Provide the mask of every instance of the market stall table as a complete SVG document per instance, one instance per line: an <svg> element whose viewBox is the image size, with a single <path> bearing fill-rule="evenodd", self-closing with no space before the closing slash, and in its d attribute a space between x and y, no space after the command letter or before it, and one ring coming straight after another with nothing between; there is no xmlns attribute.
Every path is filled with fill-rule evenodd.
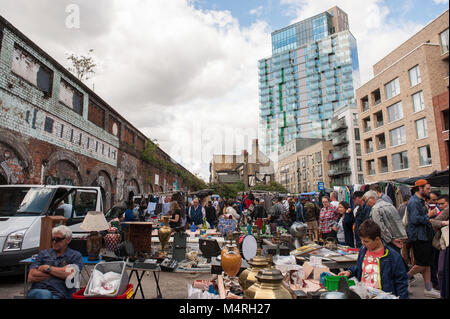
<svg viewBox="0 0 450 319"><path fill-rule="evenodd" d="M127 265L127 269L131 271L129 277L128 284L135 273L138 283L133 294L132 299L135 299L138 289L140 290L141 295L144 300L145 298L142 286L142 279L146 272L151 272L153 273L156 285L156 289L157 299L163 299L159 284L159 278L161 270L160 266L146 268L138 267L139 268L135 267L133 263L128 262ZM155 274L158 273L158 276Z"/></svg>

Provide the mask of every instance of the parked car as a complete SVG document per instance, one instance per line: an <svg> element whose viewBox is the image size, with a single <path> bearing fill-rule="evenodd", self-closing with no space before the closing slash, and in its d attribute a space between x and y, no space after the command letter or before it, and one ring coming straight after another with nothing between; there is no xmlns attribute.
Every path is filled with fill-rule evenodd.
<svg viewBox="0 0 450 319"><path fill-rule="evenodd" d="M0 276L19 273L21 269L19 261L30 257L38 253L40 244L41 230L41 221L44 216L64 216L67 220L66 225L70 227L76 238L76 233L86 233L79 228L88 211L94 210L103 212L102 196L100 187L91 187L36 185L0 185Z"/></svg>

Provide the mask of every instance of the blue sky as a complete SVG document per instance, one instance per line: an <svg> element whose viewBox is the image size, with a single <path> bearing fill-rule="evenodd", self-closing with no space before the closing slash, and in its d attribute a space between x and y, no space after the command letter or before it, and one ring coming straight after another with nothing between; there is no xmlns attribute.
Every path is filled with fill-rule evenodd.
<svg viewBox="0 0 450 319"><path fill-rule="evenodd" d="M196 0L194 6L199 9L214 10L228 10L239 22L242 27L247 27L254 23L258 20L262 20L269 24L272 31L285 27L290 21L296 17L295 11L291 10L289 4L281 4L282 0ZM380 1L380 3L388 7L390 12L386 19L400 22L406 19L421 24L427 24L448 8L448 2L441 0L395 0L391 1ZM249 11L255 10L252 15Z"/></svg>

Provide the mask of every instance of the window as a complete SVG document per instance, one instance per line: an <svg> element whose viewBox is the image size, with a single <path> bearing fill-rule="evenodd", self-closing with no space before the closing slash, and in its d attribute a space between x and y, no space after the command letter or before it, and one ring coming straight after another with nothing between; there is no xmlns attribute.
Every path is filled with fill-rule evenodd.
<svg viewBox="0 0 450 319"><path fill-rule="evenodd" d="M365 141L365 146L366 154L374 152L373 151L373 142L372 138L370 138Z"/></svg>
<svg viewBox="0 0 450 319"><path fill-rule="evenodd" d="M371 130L371 128L370 117L366 117L368 118L363 119L363 124L364 132L367 132Z"/></svg>
<svg viewBox="0 0 450 319"><path fill-rule="evenodd" d="M360 139L360 132L359 128L354 128L355 138L355 140L359 141Z"/></svg>
<svg viewBox="0 0 450 319"><path fill-rule="evenodd" d="M449 111L448 109L443 111L442 112L442 116L443 122L444 120L443 127L444 131L448 131L449 129Z"/></svg>
<svg viewBox="0 0 450 319"><path fill-rule="evenodd" d="M427 127L426 118L422 118L422 119L416 121L415 124L416 122L417 139L419 139L424 138L428 136Z"/></svg>
<svg viewBox="0 0 450 319"><path fill-rule="evenodd" d="M40 63L36 58L24 50L20 46L15 45L12 54L12 60L11 71L15 74L19 76L27 82L43 92L45 97L50 97L52 93L53 76L53 72L45 66Z"/></svg>
<svg viewBox="0 0 450 319"><path fill-rule="evenodd" d="M383 173L389 172L388 171L388 163L386 155L385 157L382 157L378 159L380 172Z"/></svg>
<svg viewBox="0 0 450 319"><path fill-rule="evenodd" d="M419 150L419 156L420 166L422 166L431 165L432 163L430 147L429 145L425 145L427 146L420 147Z"/></svg>
<svg viewBox="0 0 450 319"><path fill-rule="evenodd" d="M385 91L386 99L389 99L399 94L400 94L400 87L398 78L397 78L386 84L385 85Z"/></svg>
<svg viewBox="0 0 450 319"><path fill-rule="evenodd" d="M418 65L413 68L409 70L409 74L411 87L412 87L420 83L421 83L421 77L419 67Z"/></svg>
<svg viewBox="0 0 450 319"><path fill-rule="evenodd" d="M388 115L388 119L389 123L403 118L403 114L402 103L400 102L397 103L387 108Z"/></svg>
<svg viewBox="0 0 450 319"><path fill-rule="evenodd" d="M377 104L381 103L381 98L380 89L378 89L376 90L371 93L374 104L374 106L379 105Z"/></svg>
<svg viewBox="0 0 450 319"><path fill-rule="evenodd" d="M358 174L358 184L364 184L364 175L362 174Z"/></svg>
<svg viewBox="0 0 450 319"><path fill-rule="evenodd" d="M357 159L357 166L358 172L362 172L363 171L362 160L363 159Z"/></svg>
<svg viewBox="0 0 450 319"><path fill-rule="evenodd" d="M409 167L408 162L408 156L407 151L402 152L398 153L392 155L393 167L393 169L394 171L399 170L406 169Z"/></svg>
<svg viewBox="0 0 450 319"><path fill-rule="evenodd" d="M74 111L80 115L83 115L83 94L76 89L67 82L65 80L61 79L60 84L60 92L59 101L66 106Z"/></svg>
<svg viewBox="0 0 450 319"><path fill-rule="evenodd" d="M375 160L369 160L368 162L367 160L368 174L369 175L374 175L376 173L375 170Z"/></svg>
<svg viewBox="0 0 450 319"><path fill-rule="evenodd" d="M377 150L381 150L386 148L385 134L384 133L376 136L377 144Z"/></svg>
<svg viewBox="0 0 450 319"><path fill-rule="evenodd" d="M383 116L382 111L378 111L380 112L375 113L375 127L377 128L383 126Z"/></svg>
<svg viewBox="0 0 450 319"><path fill-rule="evenodd" d="M367 96L366 96L362 98L361 101L362 110L363 112L368 110L369 108L369 101Z"/></svg>
<svg viewBox="0 0 450 319"><path fill-rule="evenodd" d="M361 144L359 143L357 143L355 144L356 148L356 154L357 156L361 156Z"/></svg>
<svg viewBox="0 0 450 319"><path fill-rule="evenodd" d="M406 142L405 126L400 126L402 127L399 127L390 131L390 134L391 146L395 146L403 144L407 143Z"/></svg>
<svg viewBox="0 0 450 319"><path fill-rule="evenodd" d="M445 31L440 34L440 38L441 44L442 54L444 54L448 52L449 50L449 29L446 29Z"/></svg>
<svg viewBox="0 0 450 319"><path fill-rule="evenodd" d="M54 120L48 117L46 117L45 120L44 130L49 133L53 133L53 128Z"/></svg>
<svg viewBox="0 0 450 319"><path fill-rule="evenodd" d="M413 102L414 112L417 112L423 110L424 108L423 92L421 91L418 92L412 95Z"/></svg>

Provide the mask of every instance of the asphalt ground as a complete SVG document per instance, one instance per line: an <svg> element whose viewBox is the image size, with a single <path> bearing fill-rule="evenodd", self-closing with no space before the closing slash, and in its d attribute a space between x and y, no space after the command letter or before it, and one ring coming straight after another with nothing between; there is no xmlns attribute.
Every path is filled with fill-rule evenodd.
<svg viewBox="0 0 450 319"><path fill-rule="evenodd" d="M188 295L188 284L195 280L209 280L213 275L208 273L196 274L180 273L160 272L159 282L160 288L163 298L170 299L187 299ZM24 275L17 275L19 276L0 277L0 299L6 299L23 298L24 288ZM148 272L142 277L142 285L144 293L146 299L156 298L157 297L155 280L153 274ZM411 286L412 293L410 296L411 299L431 299L424 296L424 284L421 275L416 275L416 282ZM136 277L134 274L130 282L135 287L137 287L137 282ZM139 290L134 298L139 299L143 299Z"/></svg>

